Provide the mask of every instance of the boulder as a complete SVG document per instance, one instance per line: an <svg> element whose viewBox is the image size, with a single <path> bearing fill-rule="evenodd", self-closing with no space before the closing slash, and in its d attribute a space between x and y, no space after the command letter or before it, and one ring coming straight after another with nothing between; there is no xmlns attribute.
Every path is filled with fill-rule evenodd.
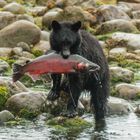
<svg viewBox="0 0 140 140"><path fill-rule="evenodd" d="M108 100L107 107L107 115L121 115L130 113L134 111L134 109L131 104L127 101L123 99L115 97L111 97L111 95ZM81 96L80 100L84 106L86 111L89 112L91 112L90 103L90 94L89 96L87 95L85 96L84 97L84 98Z"/></svg>
<svg viewBox="0 0 140 140"><path fill-rule="evenodd" d="M44 110L46 98L46 93L42 92L38 92L31 91L27 92L23 92L19 94L16 94L12 96L7 100L6 105L7 109L13 112L18 114L20 116L27 117L25 116L31 115L35 116L39 114L40 112Z"/></svg>
<svg viewBox="0 0 140 140"><path fill-rule="evenodd" d="M122 19L117 19L113 20L107 21L98 26L97 31L96 29L96 34L103 34L110 33L118 31L127 32L133 32L131 33L136 32L138 32L138 29L135 27L136 26L132 24L132 22Z"/></svg>
<svg viewBox="0 0 140 140"><path fill-rule="evenodd" d="M16 47L12 49L12 53L19 56L22 56L23 49L20 47Z"/></svg>
<svg viewBox="0 0 140 140"><path fill-rule="evenodd" d="M12 48L4 48L0 46L0 57L10 57L12 53Z"/></svg>
<svg viewBox="0 0 140 140"><path fill-rule="evenodd" d="M121 55L123 56L126 55L127 51L125 47L121 47L123 48L114 48L109 51L109 56L113 58L117 57Z"/></svg>
<svg viewBox="0 0 140 140"><path fill-rule="evenodd" d="M68 21L66 20L74 22L79 20L83 22L83 24L84 26L84 23L89 22L91 24L95 23L96 19L95 20L95 16L94 16L88 12L84 10L80 7L76 6L67 6L63 11L57 12L47 12L43 17L43 25L47 27L49 27L52 21L52 20L63 21Z"/></svg>
<svg viewBox="0 0 140 140"><path fill-rule="evenodd" d="M107 106L107 114L110 115L119 115L128 114L134 111L134 109L131 104L127 101L126 100L114 97L109 97L108 103Z"/></svg>
<svg viewBox="0 0 140 140"><path fill-rule="evenodd" d="M140 90L140 86L131 84L124 83L116 85L115 90L116 88L116 93L119 97L127 99L134 99L139 98L140 94L139 96Z"/></svg>
<svg viewBox="0 0 140 140"><path fill-rule="evenodd" d="M23 42L19 42L18 44L17 42L17 47L20 48L22 48L23 51L30 51L30 47L27 43Z"/></svg>
<svg viewBox="0 0 140 140"><path fill-rule="evenodd" d="M113 43L116 44L118 45L116 46L122 46L127 47L128 50L135 50L140 49L140 40L139 42L140 38L140 34L125 33L121 32L115 32L117 33L113 33L111 38Z"/></svg>
<svg viewBox="0 0 140 140"><path fill-rule="evenodd" d="M35 44L39 42L40 38L41 31L40 30L36 25L28 21L22 20L18 21L17 21L4 28L0 31L0 47L9 47L13 48L16 47L17 43L22 42L24 42L30 45L31 44Z"/></svg>
<svg viewBox="0 0 140 140"><path fill-rule="evenodd" d="M3 8L7 3L5 0L0 0L0 8Z"/></svg>
<svg viewBox="0 0 140 140"><path fill-rule="evenodd" d="M46 27L50 28L51 24L51 23L57 16L57 14L58 16L61 11L48 11L43 17L42 19L42 23L44 27Z"/></svg>
<svg viewBox="0 0 140 140"><path fill-rule="evenodd" d="M16 14L16 19L19 20L25 20L29 21L33 23L35 22L33 17L29 15L25 14L18 14L17 16Z"/></svg>
<svg viewBox="0 0 140 140"><path fill-rule="evenodd" d="M95 0L79 0L81 1L73 0L57 0L56 2L56 6L63 8L63 7L70 6L79 6L85 8L92 8L97 5L96 4Z"/></svg>
<svg viewBox="0 0 140 140"><path fill-rule="evenodd" d="M4 110L0 112L0 122L6 122L12 120L14 120L15 117L14 116L11 112L7 110Z"/></svg>
<svg viewBox="0 0 140 140"><path fill-rule="evenodd" d="M16 16L10 12L1 12L0 10L0 30L7 26L8 25L14 22L15 20L16 22Z"/></svg>
<svg viewBox="0 0 140 140"><path fill-rule="evenodd" d="M131 71L127 69L119 67L110 67L110 72L111 80L115 82L121 82L119 81L128 82L132 82L132 81L134 78L134 73Z"/></svg>
<svg viewBox="0 0 140 140"><path fill-rule="evenodd" d="M0 86L4 86L7 87L11 95L13 95L17 93L24 92L30 91L22 84L22 83L18 81L15 83L13 83L12 79L8 77L4 77L0 76Z"/></svg>
<svg viewBox="0 0 140 140"><path fill-rule="evenodd" d="M97 16L98 22L102 22L111 20L118 19L130 20L130 18L126 13L116 6L112 5L104 5L100 6L97 10Z"/></svg>
<svg viewBox="0 0 140 140"><path fill-rule="evenodd" d="M133 11L132 13L133 19L140 19L140 10L138 11Z"/></svg>
<svg viewBox="0 0 140 140"><path fill-rule="evenodd" d="M32 54L26 51L23 51L22 53L22 57L23 57L27 58L32 59L36 57Z"/></svg>
<svg viewBox="0 0 140 140"><path fill-rule="evenodd" d="M130 11L135 11L140 10L140 4L138 3L133 3L123 2L119 2L118 5L121 6L121 5L126 6L132 10Z"/></svg>
<svg viewBox="0 0 140 140"><path fill-rule="evenodd" d="M22 5L15 2L11 2L13 3L10 3L3 7L3 10L6 11L12 12L14 14L24 14L26 11L24 7L23 5L22 7Z"/></svg>
<svg viewBox="0 0 140 140"><path fill-rule="evenodd" d="M42 31L41 32L41 40L48 41L49 41L49 39L50 33L44 30Z"/></svg>
<svg viewBox="0 0 140 140"><path fill-rule="evenodd" d="M117 0L117 2L121 1L122 2L135 3L140 3L140 0Z"/></svg>
<svg viewBox="0 0 140 140"><path fill-rule="evenodd" d="M29 12L31 12L33 16L42 16L46 13L47 9L47 7L45 6L35 6L37 7L30 8Z"/></svg>
<svg viewBox="0 0 140 140"><path fill-rule="evenodd" d="M4 72L4 71L8 70L9 66L10 67L8 63L7 62L0 59L0 73Z"/></svg>
<svg viewBox="0 0 140 140"><path fill-rule="evenodd" d="M40 42L33 47L32 52L33 54L38 51L39 51L43 54L45 54L50 48L50 46L49 41L43 41L41 40Z"/></svg>
<svg viewBox="0 0 140 140"><path fill-rule="evenodd" d="M134 24L136 26L139 31L140 31L140 19L135 19L131 20L132 24Z"/></svg>
<svg viewBox="0 0 140 140"><path fill-rule="evenodd" d="M136 107L135 112L136 113L140 115L140 104Z"/></svg>

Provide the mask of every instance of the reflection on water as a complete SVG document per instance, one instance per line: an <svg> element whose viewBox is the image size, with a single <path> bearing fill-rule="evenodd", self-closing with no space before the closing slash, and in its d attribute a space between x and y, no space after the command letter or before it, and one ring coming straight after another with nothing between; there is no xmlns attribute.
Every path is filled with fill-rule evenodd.
<svg viewBox="0 0 140 140"><path fill-rule="evenodd" d="M11 127L1 126L0 129L0 140L140 140L140 117L139 117L132 113L133 114L121 116L115 116L107 117L106 119L106 123L102 121L95 125L94 122L92 115L85 115L83 118L94 124L92 125L97 127L88 128L82 132L69 133L67 134L63 133L59 133L54 130L55 129L50 128L43 123L37 122L35 123L31 122L22 126L15 126Z"/></svg>

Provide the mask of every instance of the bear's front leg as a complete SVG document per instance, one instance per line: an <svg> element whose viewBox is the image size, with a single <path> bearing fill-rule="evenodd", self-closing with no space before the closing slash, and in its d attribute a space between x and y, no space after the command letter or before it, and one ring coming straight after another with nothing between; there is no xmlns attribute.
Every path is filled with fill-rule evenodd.
<svg viewBox="0 0 140 140"><path fill-rule="evenodd" d="M76 111L77 106L79 97L81 92L81 87L80 83L81 85L78 74L69 74L68 77L68 83L69 83L68 85L70 97L68 101L67 108L66 112L63 112L62 115L66 117L70 117L71 118L77 116L75 115L79 115L78 114Z"/></svg>
<svg viewBox="0 0 140 140"><path fill-rule="evenodd" d="M61 74L52 74L51 76L53 81L53 85L49 93L48 94L47 99L51 101L55 101L58 97L59 99L60 93L60 88L61 78Z"/></svg>

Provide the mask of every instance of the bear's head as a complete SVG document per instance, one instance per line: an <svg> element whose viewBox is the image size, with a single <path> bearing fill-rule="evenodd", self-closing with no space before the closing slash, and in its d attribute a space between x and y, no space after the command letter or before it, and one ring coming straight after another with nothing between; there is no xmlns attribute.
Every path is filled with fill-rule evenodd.
<svg viewBox="0 0 140 140"><path fill-rule="evenodd" d="M64 22L52 21L52 31L50 35L50 41L51 49L56 51L56 52L61 54L63 57L64 58L68 58L71 54L75 54L77 53L81 42L81 38L80 35L79 30L81 26L81 22L79 21L74 23L68 22Z"/></svg>

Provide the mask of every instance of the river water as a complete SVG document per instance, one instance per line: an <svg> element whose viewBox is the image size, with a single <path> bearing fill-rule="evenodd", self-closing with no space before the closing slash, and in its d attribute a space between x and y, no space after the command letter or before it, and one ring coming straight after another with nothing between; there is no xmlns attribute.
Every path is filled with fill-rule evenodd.
<svg viewBox="0 0 140 140"><path fill-rule="evenodd" d="M48 127L50 126L45 125L45 122L41 121L37 121L25 123L24 125L10 126L12 127L5 126L1 126L0 129L0 140L140 140L140 117L133 113L132 113L128 115L118 116L111 116L106 118L106 124L105 126L100 128L97 130L93 127L86 129L81 132L69 133L70 134L63 133L59 133L54 130L55 129ZM85 119L93 124L94 127L94 120L91 114L88 114L84 116L84 120Z"/></svg>

